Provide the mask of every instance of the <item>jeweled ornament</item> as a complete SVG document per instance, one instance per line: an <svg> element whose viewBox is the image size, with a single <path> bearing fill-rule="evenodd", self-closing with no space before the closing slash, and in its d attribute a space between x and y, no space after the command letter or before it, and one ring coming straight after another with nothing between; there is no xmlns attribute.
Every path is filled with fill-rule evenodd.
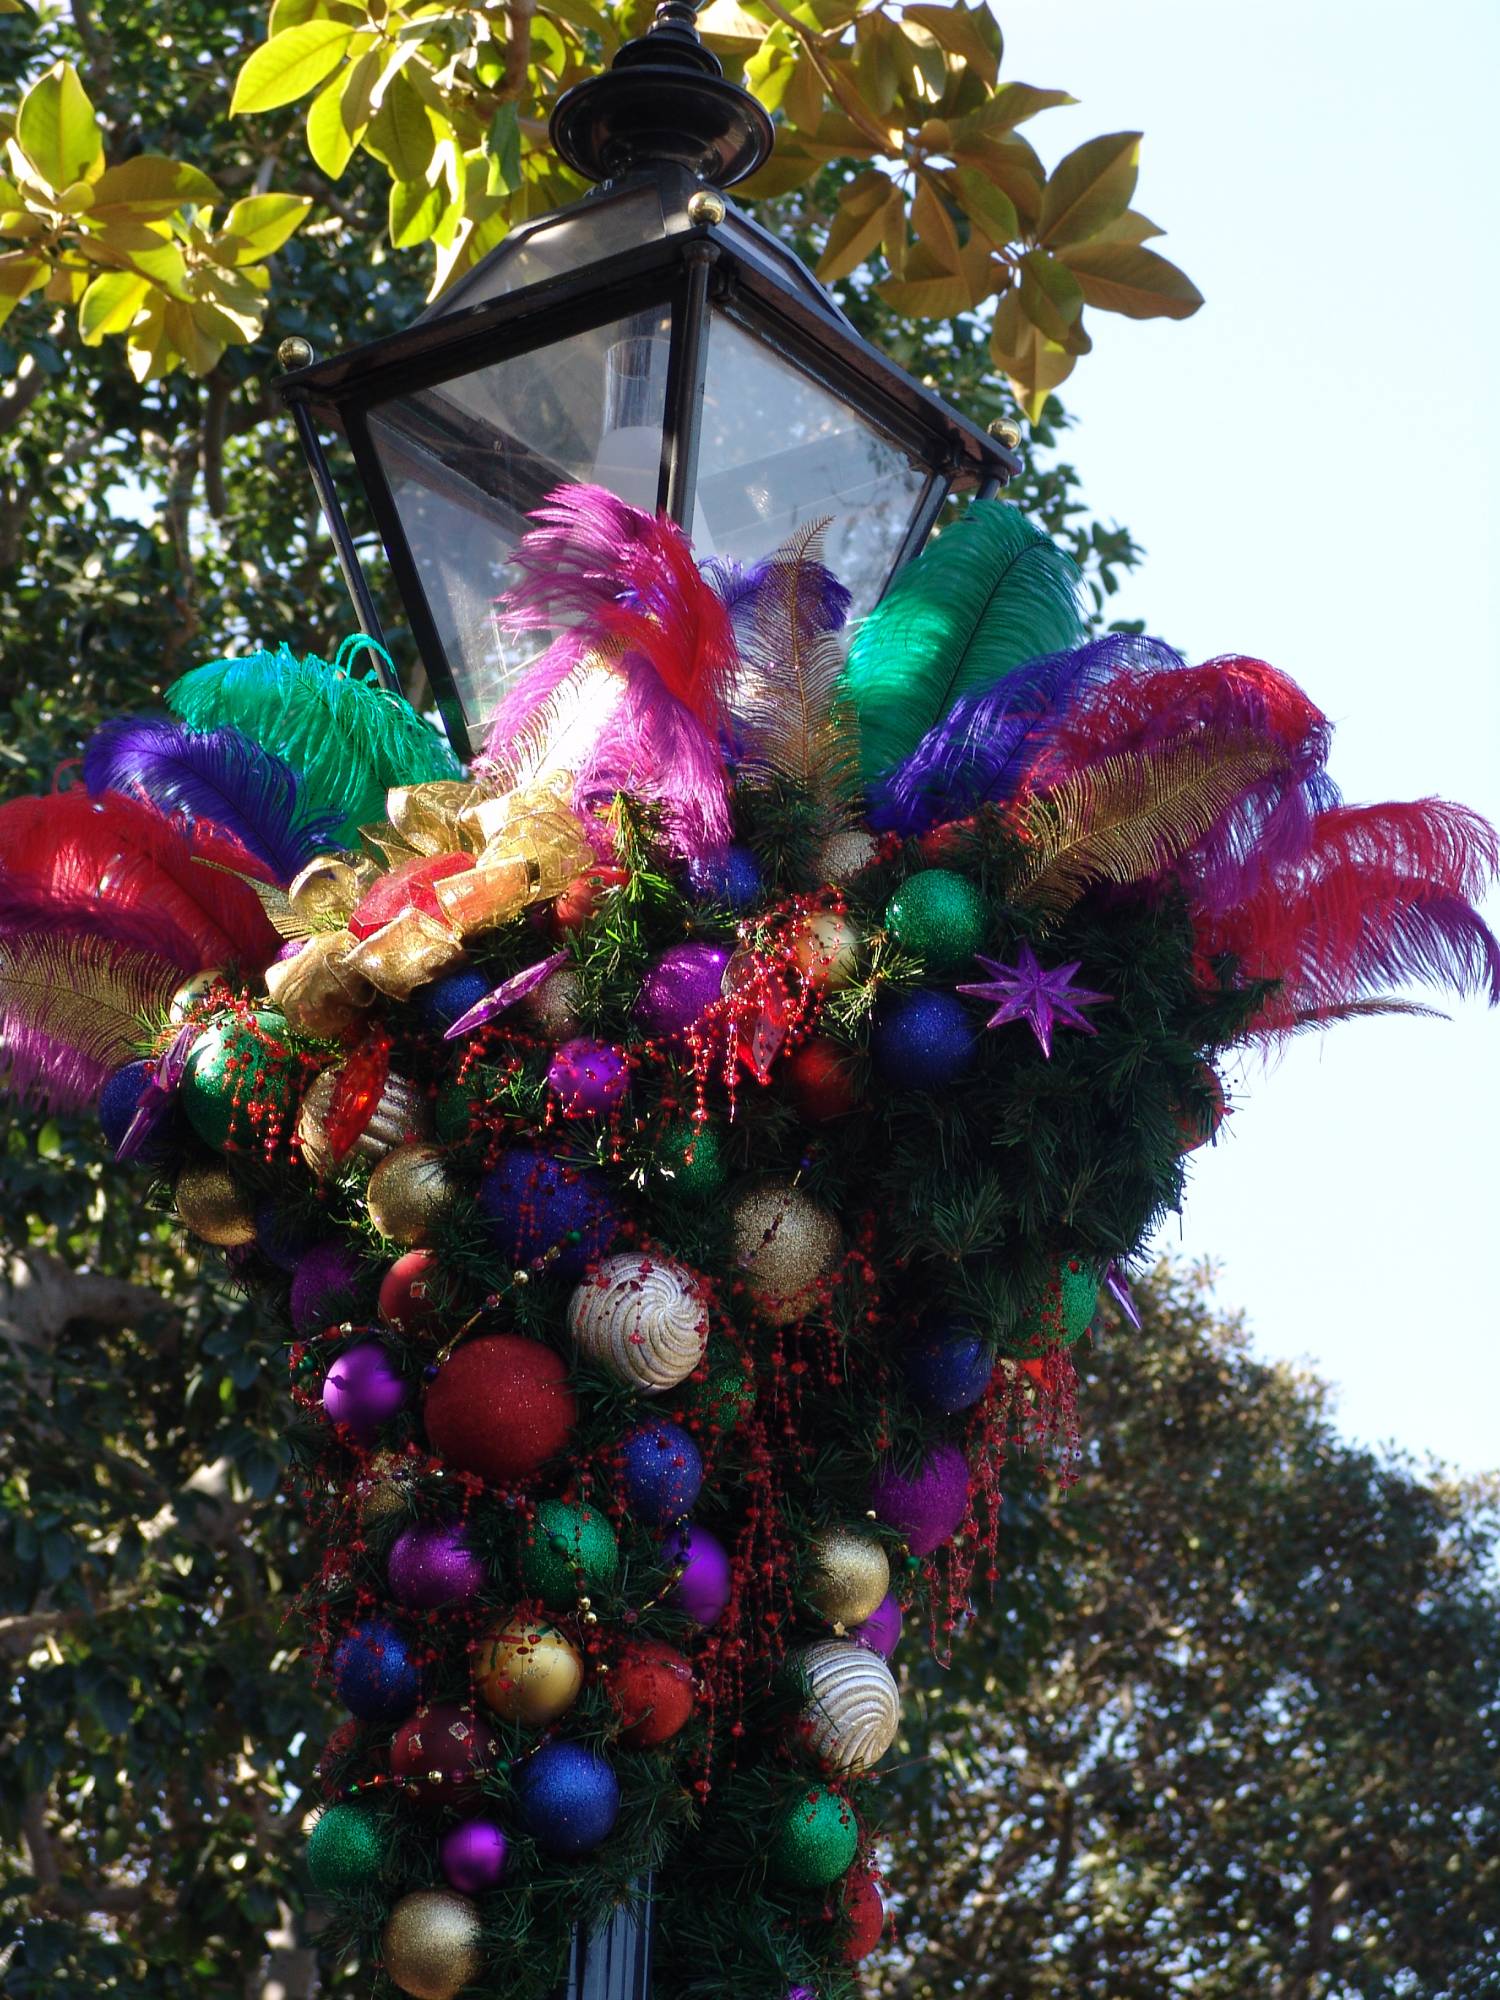
<svg viewBox="0 0 1500 2000"><path fill-rule="evenodd" d="M872 1769L893 1743L901 1720L899 1694L891 1672L878 1652L848 1640L832 1639L807 1648L794 1661L806 1679L808 1696L799 1718L802 1734L811 1752L824 1767L844 1775L854 1775Z"/></svg>
<svg viewBox="0 0 1500 2000"><path fill-rule="evenodd" d="M494 1733L473 1709L444 1701L419 1708L400 1725L392 1739L389 1756L391 1774L400 1782L405 1795L424 1810L471 1806L479 1799L481 1779L496 1766L500 1748Z"/></svg>
<svg viewBox="0 0 1500 2000"><path fill-rule="evenodd" d="M355 1623L336 1644L328 1662L334 1691L345 1707L363 1722L393 1721L409 1712L420 1692L420 1673L405 1636L387 1619L371 1618Z"/></svg>
<svg viewBox="0 0 1500 2000"><path fill-rule="evenodd" d="M696 1702L691 1663L673 1647L657 1640L643 1639L630 1642L615 1660L607 1680L607 1692L622 1721L620 1741L632 1748L655 1748L671 1740L691 1719Z"/></svg>
<svg viewBox="0 0 1500 2000"><path fill-rule="evenodd" d="M927 977L936 978L965 969L986 937L987 915L982 894L969 877L947 868L931 868L910 874L885 909L885 926L903 949L921 958Z"/></svg>
<svg viewBox="0 0 1500 2000"><path fill-rule="evenodd" d="M476 1817L462 1822L443 1834L439 1848L439 1863L449 1886L460 1894L474 1896L496 1886L503 1878L508 1858L508 1844L504 1831L495 1821Z"/></svg>
<svg viewBox="0 0 1500 2000"><path fill-rule="evenodd" d="M621 1483L632 1516L656 1528L686 1516L696 1502L703 1483L703 1460L691 1436L677 1424L661 1421L644 1425L626 1435L620 1446Z"/></svg>
<svg viewBox="0 0 1500 2000"><path fill-rule="evenodd" d="M222 1248L251 1244L255 1237L255 1220L250 1201L228 1168L217 1163L202 1162L189 1165L177 1175L173 1191L177 1214L185 1226L203 1241Z"/></svg>
<svg viewBox="0 0 1500 2000"><path fill-rule="evenodd" d="M523 1761L515 1775L515 1787L521 1818L526 1830L548 1854L577 1858L591 1851L609 1837L619 1813L620 1789L614 1770L604 1758L581 1744L557 1741L545 1744Z"/></svg>
<svg viewBox="0 0 1500 2000"><path fill-rule="evenodd" d="M377 1341L361 1341L344 1350L330 1364L323 1381L321 1395L324 1409L332 1425L345 1427L357 1442L368 1445L409 1400L412 1389L394 1366L385 1347Z"/></svg>
<svg viewBox="0 0 1500 2000"><path fill-rule="evenodd" d="M694 1523L673 1532L662 1545L662 1564L674 1574L669 1600L702 1629L715 1627L728 1605L733 1591L733 1570L726 1548L712 1532Z"/></svg>
<svg viewBox="0 0 1500 2000"><path fill-rule="evenodd" d="M462 1527L452 1522L420 1524L407 1529L394 1541L386 1565L393 1600L412 1609L431 1611L463 1605L478 1595L485 1582L485 1565L466 1540Z"/></svg>
<svg viewBox="0 0 1500 2000"><path fill-rule="evenodd" d="M338 1802L321 1812L308 1836L305 1853L309 1878L315 1891L326 1896L340 1891L357 1893L378 1883L387 1863L387 1843L376 1819L366 1808Z"/></svg>
<svg viewBox="0 0 1500 2000"><path fill-rule="evenodd" d="M491 1630L482 1638L475 1660L475 1687L487 1708L511 1721L537 1727L548 1725L572 1707L583 1687L583 1662L577 1649L556 1626L517 1616Z"/></svg>
<svg viewBox="0 0 1500 2000"><path fill-rule="evenodd" d="M246 1148L285 1120L295 1091L293 1058L285 1037L286 1023L279 1014L257 1009L246 1021L232 1014L210 1024L192 1047L178 1097L188 1121L198 1136L215 1149Z"/></svg>
<svg viewBox="0 0 1500 2000"><path fill-rule="evenodd" d="M912 1554L924 1557L953 1537L962 1522L968 1505L969 1471L963 1451L953 1444L938 1444L912 1474L905 1473L889 1463L879 1471L870 1488L870 1503L877 1517L904 1537Z"/></svg>
<svg viewBox="0 0 1500 2000"><path fill-rule="evenodd" d="M858 1823L846 1798L823 1786L813 1786L788 1801L777 1820L766 1858L773 1877L796 1889L810 1890L825 1887L846 1874L858 1848Z"/></svg>

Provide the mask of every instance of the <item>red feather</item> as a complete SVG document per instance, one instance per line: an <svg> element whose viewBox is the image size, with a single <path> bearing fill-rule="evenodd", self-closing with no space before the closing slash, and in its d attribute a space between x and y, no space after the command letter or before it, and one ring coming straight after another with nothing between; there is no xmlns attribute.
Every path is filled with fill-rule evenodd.
<svg viewBox="0 0 1500 2000"><path fill-rule="evenodd" d="M164 958L192 957L191 971L234 961L258 972L274 957L280 942L253 890L224 869L262 881L271 880L264 865L220 829L201 821L189 828L180 818L166 818L145 802L113 792L94 799L80 788L39 798L18 798L0 806L0 882L6 903L77 912L109 927L112 914L120 919L119 929L136 930L142 920L159 919L162 929L156 945Z"/></svg>
<svg viewBox="0 0 1500 2000"><path fill-rule="evenodd" d="M1140 669L1122 668L1091 692L1057 725L1050 753L1064 774L1088 763L1201 730L1264 737L1307 761L1323 762L1332 730L1325 716L1292 680L1263 661L1243 656L1222 656L1197 666L1147 670L1145 654Z"/></svg>

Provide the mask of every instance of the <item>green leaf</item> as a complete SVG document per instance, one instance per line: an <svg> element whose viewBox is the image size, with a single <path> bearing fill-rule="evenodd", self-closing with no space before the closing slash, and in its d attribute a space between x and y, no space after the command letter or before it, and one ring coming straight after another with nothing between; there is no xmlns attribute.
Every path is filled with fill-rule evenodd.
<svg viewBox="0 0 1500 2000"><path fill-rule="evenodd" d="M1041 241L1050 247L1081 242L1117 219L1127 209L1137 181L1141 133L1127 132L1101 136L1068 153L1050 175L1044 192L1039 231Z"/></svg>
<svg viewBox="0 0 1500 2000"><path fill-rule="evenodd" d="M1021 257L1020 304L1027 317L1050 339L1067 345L1072 327L1080 317L1085 301L1081 285L1068 267L1042 251L1032 251Z"/></svg>
<svg viewBox="0 0 1500 2000"><path fill-rule="evenodd" d="M78 316L79 334L85 345L98 346L107 334L123 333L131 326L152 290L149 280L135 271L106 272L92 280L80 302Z"/></svg>
<svg viewBox="0 0 1500 2000"><path fill-rule="evenodd" d="M103 168L103 144L95 111L72 65L59 62L43 75L22 97L15 123L16 140L39 177L55 190L63 190L76 181L95 181Z"/></svg>
<svg viewBox="0 0 1500 2000"><path fill-rule="evenodd" d="M496 111L489 134L489 150L498 172L502 191L515 192L522 186L521 143L518 115L514 101L506 101Z"/></svg>
<svg viewBox="0 0 1500 2000"><path fill-rule="evenodd" d="M445 196L443 188L419 182L394 180L391 184L389 199L389 233L392 244L398 248L414 247L430 238L444 210Z"/></svg>
<svg viewBox="0 0 1500 2000"><path fill-rule="evenodd" d="M1039 422L1050 393L1071 374L1077 356L1061 343L1049 339L1022 311L1018 292L1014 291L1001 300L992 323L990 352L997 365L1007 374L1030 423Z"/></svg>
<svg viewBox="0 0 1500 2000"><path fill-rule="evenodd" d="M883 235L886 204L895 190L886 175L872 170L859 175L842 189L838 208L815 273L826 284L852 273L874 250Z"/></svg>
<svg viewBox="0 0 1500 2000"><path fill-rule="evenodd" d="M1181 319L1192 315L1202 304L1204 299L1187 275L1161 255L1136 245L1089 243L1068 248L1061 256L1076 278L1088 305L1138 319L1162 317Z"/></svg>
<svg viewBox="0 0 1500 2000"><path fill-rule="evenodd" d="M1138 245L1149 239L1162 236L1165 232L1138 211L1127 209L1121 216L1094 234L1089 240L1089 245L1116 244Z"/></svg>
<svg viewBox="0 0 1500 2000"><path fill-rule="evenodd" d="M405 75L395 75L369 127L364 144L382 161L396 180L424 181L436 143L430 115Z"/></svg>
<svg viewBox="0 0 1500 2000"><path fill-rule="evenodd" d="M238 264L257 262L274 253L298 228L312 206L311 198L284 194L264 194L243 198L231 207L215 240L215 252Z"/></svg>
<svg viewBox="0 0 1500 2000"><path fill-rule="evenodd" d="M230 108L233 116L262 112L293 102L315 88L338 67L354 34L352 27L334 20L313 20L285 29L253 52L238 75Z"/></svg>
<svg viewBox="0 0 1500 2000"><path fill-rule="evenodd" d="M999 85L985 103L968 112L959 123L968 134L976 138L987 135L1000 136L1048 108L1073 104L1078 101L1065 91L1035 87L1016 80Z"/></svg>
<svg viewBox="0 0 1500 2000"><path fill-rule="evenodd" d="M1016 208L1009 196L980 170L972 167L959 167L953 177L958 199L972 223L996 245L1004 245L1015 241L1020 233L1020 223Z"/></svg>
<svg viewBox="0 0 1500 2000"><path fill-rule="evenodd" d="M195 167L158 154L143 154L103 171L93 185L92 217L105 209L127 209L139 219L164 218L186 204L211 204L219 199L219 191L211 179Z"/></svg>
<svg viewBox="0 0 1500 2000"><path fill-rule="evenodd" d="M51 267L47 259L27 252L16 251L0 255L0 327L4 324L21 300L49 278Z"/></svg>
<svg viewBox="0 0 1500 2000"><path fill-rule="evenodd" d="M337 181L344 172L354 151L362 126L352 132L345 123L343 103L345 85L342 76L335 76L318 94L309 107L306 120L306 135L310 152L316 165L330 180Z"/></svg>
<svg viewBox="0 0 1500 2000"><path fill-rule="evenodd" d="M1001 50L1000 30L993 16L984 5L969 10L961 5L934 5L925 0L904 7L902 19L926 28L938 45L992 85L998 72Z"/></svg>

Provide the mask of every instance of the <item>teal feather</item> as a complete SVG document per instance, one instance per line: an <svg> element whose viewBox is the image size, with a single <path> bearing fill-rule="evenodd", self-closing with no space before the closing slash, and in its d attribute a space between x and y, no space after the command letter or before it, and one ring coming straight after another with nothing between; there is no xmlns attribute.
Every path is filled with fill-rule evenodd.
<svg viewBox="0 0 1500 2000"><path fill-rule="evenodd" d="M855 632L844 671L843 690L858 717L865 779L873 780L900 762L960 698L985 691L1026 661L1075 647L1083 636L1078 573L1071 559L1013 505L989 501L977 503L899 573L890 590Z"/></svg>
<svg viewBox="0 0 1500 2000"><path fill-rule="evenodd" d="M358 674L352 664L361 647L382 651L362 635L344 641L332 664L312 654L299 658L287 646L203 665L184 675L167 690L166 704L190 729L204 731L230 725L291 765L300 779L300 808L308 818L326 818L333 823L333 845L352 846L360 826L384 820L387 789L461 775L454 753L399 693L381 686L373 669Z"/></svg>

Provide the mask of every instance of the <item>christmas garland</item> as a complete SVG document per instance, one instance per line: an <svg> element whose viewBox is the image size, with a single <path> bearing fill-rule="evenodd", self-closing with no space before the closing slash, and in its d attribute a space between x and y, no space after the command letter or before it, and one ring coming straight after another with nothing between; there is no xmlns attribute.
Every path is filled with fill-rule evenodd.
<svg viewBox="0 0 1500 2000"><path fill-rule="evenodd" d="M651 1888L661 1995L847 1995L885 1920L869 1850L869 1787L899 1728L896 1645L951 1647L971 1593L1001 1575L999 1481L1007 1450L1034 1450L1066 1478L1074 1441L1072 1348L1107 1288L1128 1316L1127 1264L1183 1192L1183 1161L1223 1117L1223 1052L1385 1006L1385 988L1418 979L1500 996L1500 949L1470 906L1497 863L1492 831L1453 805L1345 807L1326 774L1328 722L1286 678L1248 658L1191 667L1154 640L1084 636L1069 562L1012 507L981 503L910 566L853 635L812 531L753 569L697 562L676 528L579 486L539 510L500 614L510 633L557 632L510 690L471 773L348 647L333 664L281 650L196 669L168 691L169 719L122 718L89 743L79 784L0 807L0 1031L13 1090L58 1107L96 1102L106 1136L287 1323L296 1477L323 1563L304 1610L317 1669L348 1713L324 1752L307 1868L343 1942L384 1967L379 1992L542 2000L562 1976L573 1934Z"/></svg>

